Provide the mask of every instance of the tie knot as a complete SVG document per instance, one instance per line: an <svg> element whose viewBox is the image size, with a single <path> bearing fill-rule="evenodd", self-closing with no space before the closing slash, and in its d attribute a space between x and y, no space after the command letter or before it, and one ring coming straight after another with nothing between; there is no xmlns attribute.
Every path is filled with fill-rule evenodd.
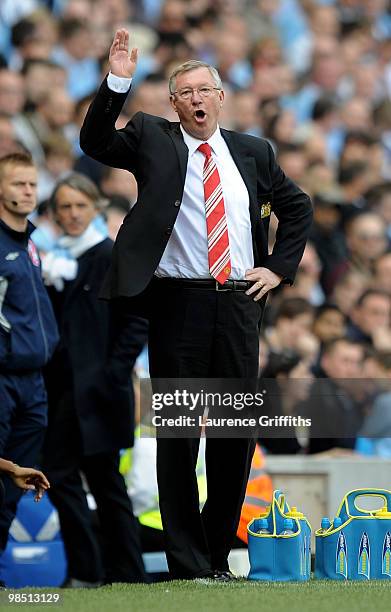
<svg viewBox="0 0 391 612"><path fill-rule="evenodd" d="M211 148L209 144L207 143L202 143L198 148L199 151L205 155L208 160L211 156Z"/></svg>

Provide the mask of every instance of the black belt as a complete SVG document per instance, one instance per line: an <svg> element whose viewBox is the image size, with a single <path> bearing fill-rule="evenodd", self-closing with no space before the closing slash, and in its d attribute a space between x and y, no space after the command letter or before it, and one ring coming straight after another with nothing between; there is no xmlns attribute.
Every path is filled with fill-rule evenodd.
<svg viewBox="0 0 391 612"><path fill-rule="evenodd" d="M247 291L252 286L253 282L242 280L228 280L222 285L216 281L211 279L189 279L183 278L161 277L155 277L154 278L157 282L159 284L169 287L200 289L207 289L220 292L231 291Z"/></svg>

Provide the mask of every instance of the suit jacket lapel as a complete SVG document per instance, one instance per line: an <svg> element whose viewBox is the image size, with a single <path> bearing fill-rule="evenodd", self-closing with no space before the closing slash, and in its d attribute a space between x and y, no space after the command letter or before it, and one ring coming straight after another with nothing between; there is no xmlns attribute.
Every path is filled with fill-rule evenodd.
<svg viewBox="0 0 391 612"><path fill-rule="evenodd" d="M259 219L259 213L257 199L257 171L255 158L247 154L239 152L232 133L221 128L221 133L226 143L245 184L249 194L249 208L252 232L253 240L254 255L257 256L257 251L255 235L256 229Z"/></svg>
<svg viewBox="0 0 391 612"><path fill-rule="evenodd" d="M181 176L183 184L184 184L186 176L188 157L188 148L184 142L179 123L171 123L169 128L167 132L171 138L175 147L178 158L180 168Z"/></svg>

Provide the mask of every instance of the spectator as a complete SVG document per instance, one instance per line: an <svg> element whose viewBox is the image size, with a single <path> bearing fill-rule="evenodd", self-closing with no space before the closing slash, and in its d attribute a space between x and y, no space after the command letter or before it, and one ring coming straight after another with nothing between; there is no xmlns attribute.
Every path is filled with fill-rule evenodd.
<svg viewBox="0 0 391 612"><path fill-rule="evenodd" d="M335 304L329 303L325 303L318 308L316 312L313 327L313 332L323 345L337 338L344 337L346 334L346 317L342 311Z"/></svg>
<svg viewBox="0 0 391 612"><path fill-rule="evenodd" d="M283 300L275 312L273 325L265 330L265 339L269 350L277 353L286 350L297 350L298 344L303 334L309 334L313 323L314 310L311 304L303 298L297 297L292 297Z"/></svg>
<svg viewBox="0 0 391 612"><path fill-rule="evenodd" d="M64 89L66 85L66 71L60 66L48 60L38 59L25 61L21 73L24 77L26 101L24 112L31 112L35 111L39 102L48 95L52 88L59 88Z"/></svg>
<svg viewBox="0 0 391 612"><path fill-rule="evenodd" d="M166 81L158 75L156 77L147 79L140 84L133 95L130 96L126 107L126 113L130 116L141 110L150 114L161 116L168 119L173 119L173 113L168 101L167 100L167 88Z"/></svg>
<svg viewBox="0 0 391 612"><path fill-rule="evenodd" d="M68 81L67 85L69 94L72 99L77 100L93 92L99 82L99 69L97 59L91 56L91 51L92 41L90 29L86 22L73 18L66 18L61 21L60 26L60 45L52 52L52 59L67 70L68 77Z"/></svg>
<svg viewBox="0 0 391 612"><path fill-rule="evenodd" d="M268 400L266 408L268 416L273 417L285 415L295 416L297 404L307 399L312 377L307 364L301 359L299 354L293 351L286 350L278 353L271 352L260 379L260 388L266 388L268 395ZM262 427L262 437L258 442L272 454L295 454L301 452L302 448L297 432L294 427L284 427L278 428L274 427L269 431Z"/></svg>
<svg viewBox="0 0 391 612"><path fill-rule="evenodd" d="M305 176L307 168L307 163L304 146L290 142L290 143L281 144L278 146L277 157L278 161L285 173L302 186L305 181ZM285 130L283 134L287 134Z"/></svg>
<svg viewBox="0 0 391 612"><path fill-rule="evenodd" d="M103 193L108 197L115 196L121 196L127 199L129 203L129 206L133 206L137 199L137 184L134 176L125 170L115 168L105 167L102 173L102 177L100 183L100 187Z"/></svg>
<svg viewBox="0 0 391 612"><path fill-rule="evenodd" d="M367 196L373 212L375 212L382 218L386 225L387 229L387 236L389 241L391 241L391 183L382 183L374 187L371 194Z"/></svg>
<svg viewBox="0 0 391 612"><path fill-rule="evenodd" d="M369 175L369 164L365 161L352 161L343 165L340 170L338 180L342 191L343 205L341 209L343 216L343 221L347 220L356 212L363 208L365 204L364 199L364 195L370 186Z"/></svg>
<svg viewBox="0 0 391 612"><path fill-rule="evenodd" d="M374 274L372 286L374 288L376 288L386 292L391 296L391 252L387 251L376 259L374 263Z"/></svg>
<svg viewBox="0 0 391 612"><path fill-rule="evenodd" d="M2 68L0 71L0 112L5 114L11 118L17 117L22 110L25 102L24 81L20 74L7 69Z"/></svg>
<svg viewBox="0 0 391 612"><path fill-rule="evenodd" d="M387 458L391 458L391 387L390 383L391 379L391 352L378 353L375 358L380 370L379 375L381 377L382 391L377 395L369 412L364 421L361 429L359 433L361 437L368 438L367 443L369 443L371 450L371 454Z"/></svg>
<svg viewBox="0 0 391 612"><path fill-rule="evenodd" d="M347 329L347 334L350 339L370 344L378 350L391 350L391 332L390 328L391 306L391 298L390 294L379 289L367 289L360 297L353 308L351 318L352 320Z"/></svg>
<svg viewBox="0 0 391 612"><path fill-rule="evenodd" d="M325 296L320 285L320 280L321 266L319 258L312 242L307 242L297 273L294 286L287 286L283 288L283 295L286 297L300 297L306 299L312 306L318 306L324 302Z"/></svg>
<svg viewBox="0 0 391 612"><path fill-rule="evenodd" d="M365 182L362 183L362 189L366 196L368 190L383 180L384 166L385 158L383 145L380 139L375 136L372 133L355 130L357 131L347 132L344 144L339 161L341 169L346 168L354 168L358 164L365 164Z"/></svg>
<svg viewBox="0 0 391 612"><path fill-rule="evenodd" d="M331 296L332 301L336 304L349 320L353 308L356 302L364 291L365 289L369 288L370 282L370 278L355 270L349 270L342 275L337 283Z"/></svg>
<svg viewBox="0 0 391 612"><path fill-rule="evenodd" d="M335 338L327 343L323 348L320 365L325 378L315 380L311 388L308 399L298 407L298 413L310 417L312 421L310 438L308 448L309 454L327 451L334 449L354 449L357 433L362 421L361 408L353 396L352 388L361 374L361 368L364 355L363 345L344 338Z"/></svg>
<svg viewBox="0 0 391 612"><path fill-rule="evenodd" d="M366 276L369 280L373 272L373 265L377 258L386 251L388 243L385 224L381 217L375 213L362 211L354 215L347 224L346 229L346 241L348 249L348 257L332 269L326 283L331 290L344 272L348 270L354 270Z"/></svg>
<svg viewBox="0 0 391 612"><path fill-rule="evenodd" d="M29 120L38 137L41 142L45 141L53 133L64 136L66 127L70 124L74 112L73 103L65 89L52 88L48 95L38 101L37 108L35 112L30 115Z"/></svg>
<svg viewBox="0 0 391 612"><path fill-rule="evenodd" d="M234 124L234 128L236 131L256 136L261 136L262 132L260 111L259 111L257 98L254 93L248 90L244 90L236 93L233 100Z"/></svg>
<svg viewBox="0 0 391 612"><path fill-rule="evenodd" d="M116 331L117 319L109 320L109 307L97 298L102 279L109 264L112 242L99 233L93 223L98 211L99 193L91 180L74 173L57 184L50 200L54 215L64 234L57 243L63 250L63 258L60 262L53 252L45 255L45 272L49 293L60 329L60 345L46 371L49 406L49 420L44 452L44 465L51 483L50 497L58 511L68 563L67 587L94 587L106 582L138 582L146 580L132 508L123 479L118 470L119 449L130 446L133 438L133 408L130 377L132 366L145 341L145 322L130 316L124 336L119 337ZM106 553L101 553L95 536L79 470L83 471L96 502Z"/></svg>
<svg viewBox="0 0 391 612"><path fill-rule="evenodd" d="M45 156L45 166L39 171L38 190L38 195L39 203L49 198L57 182L70 173L73 167L74 159L71 145L67 139L59 133L53 132L44 140L43 145Z"/></svg>
<svg viewBox="0 0 391 612"><path fill-rule="evenodd" d="M325 303L316 310L314 322L312 331L320 344L320 350L312 365L312 372L318 377L323 375L320 363L323 347L336 338L342 338L346 336L346 329L347 317L335 304L329 303Z"/></svg>
<svg viewBox="0 0 391 612"><path fill-rule="evenodd" d="M314 221L311 232L311 240L315 247L321 263L322 268L320 277L320 281L323 289L328 295L330 292L330 277L333 271L341 266L346 261L347 249L344 233L339 226L341 219L341 213L338 201L339 194L331 192L318 193L314 194Z"/></svg>
<svg viewBox="0 0 391 612"><path fill-rule="evenodd" d="M57 35L55 24L49 13L42 9L31 14L27 17L17 22L12 29L11 40L13 47L13 53L10 60L10 66L16 70L20 69L26 61L33 60L47 60L56 41Z"/></svg>

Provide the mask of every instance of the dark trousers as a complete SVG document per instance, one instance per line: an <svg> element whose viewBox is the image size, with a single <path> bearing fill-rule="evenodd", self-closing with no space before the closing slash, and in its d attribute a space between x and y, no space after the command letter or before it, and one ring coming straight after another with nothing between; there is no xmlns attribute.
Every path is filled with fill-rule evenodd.
<svg viewBox="0 0 391 612"><path fill-rule="evenodd" d="M255 445L254 439L207 438L206 447L207 501L200 514L196 472L199 438L165 438L157 436L157 469L160 507L165 536L167 559L171 576L175 578L190 578L204 575L211 570L228 570L227 558L235 538ZM218 292L202 289L177 289L156 281L153 286L155 308L150 321L149 350L151 378L243 378L255 381L258 372L259 328L262 308L243 292Z"/></svg>
<svg viewBox="0 0 391 612"><path fill-rule="evenodd" d="M59 514L62 535L67 556L69 577L91 582L141 582L146 581L140 546L138 527L127 492L123 477L119 472L119 452L114 452L83 456L80 431L77 416L73 409L70 395L65 397L49 419L49 427L45 443L44 466L51 484L49 495ZM92 514L88 506L80 472L84 474L90 490L96 502L103 547L99 545L94 527Z"/></svg>
<svg viewBox="0 0 391 612"><path fill-rule="evenodd" d="M47 420L47 398L41 371L35 371L16 374L6 373L0 374L0 456L21 465L30 467L34 466L42 446ZM0 509L0 552L4 550L7 543L9 527L15 516L18 502L22 494L22 490L16 486L9 477L4 477L4 490L3 503Z"/></svg>

